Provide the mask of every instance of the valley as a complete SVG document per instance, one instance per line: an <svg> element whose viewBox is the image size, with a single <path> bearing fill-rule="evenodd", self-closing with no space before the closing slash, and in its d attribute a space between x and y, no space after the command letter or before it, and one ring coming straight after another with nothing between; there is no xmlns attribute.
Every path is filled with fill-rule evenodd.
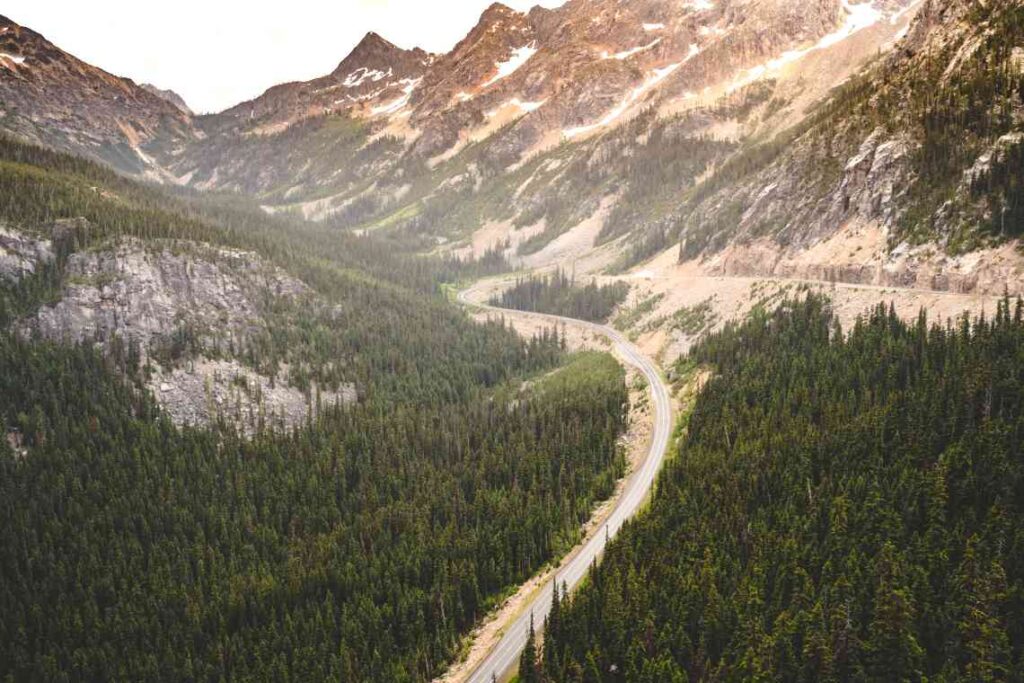
<svg viewBox="0 0 1024 683"><path fill-rule="evenodd" d="M517 319L525 318L524 325L555 324L577 328L591 339L602 337L611 344L620 362L638 372L647 388L642 393L644 403L650 402L650 424L637 450L643 455L633 458L632 472L621 482L614 495L587 523L587 537L542 577L528 582L510 602L514 608L496 632L487 628L482 649L475 644L471 652L475 655L440 680L453 681L488 682L494 676L503 677L515 664L525 642L531 618L541 624L548 615L555 584L573 590L585 577L589 568L599 559L606 545L617 533L622 525L638 511L647 497L667 452L674 421L674 400L657 366L638 349L612 328L569 318L495 308L479 302L479 288L475 287L459 292L459 301L466 305L482 308L485 312L511 318L515 326ZM632 419L644 419L634 412ZM511 610L504 609L499 619Z"/></svg>
<svg viewBox="0 0 1024 683"><path fill-rule="evenodd" d="M182 88L115 75L70 53L33 28L0 16L0 549L0 680L383 681L402 683L683 683L687 681L1019 681L1024 670L1024 246L1024 2L1015 0L570 0L522 11L494 2L445 50L392 43L384 26L339 49L337 66L312 79L280 83L221 112L203 112Z"/></svg>

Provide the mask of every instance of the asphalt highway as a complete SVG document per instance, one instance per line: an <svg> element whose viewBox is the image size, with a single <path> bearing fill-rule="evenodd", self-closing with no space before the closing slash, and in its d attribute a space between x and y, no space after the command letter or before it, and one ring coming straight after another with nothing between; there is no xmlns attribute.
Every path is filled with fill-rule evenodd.
<svg viewBox="0 0 1024 683"><path fill-rule="evenodd" d="M608 326L552 315L529 313L530 316L586 328L608 339L623 362L639 370L647 379L654 410L654 426L648 453L641 464L631 475L605 525L579 546L563 561L554 580L561 586L566 583L571 592L586 575L590 567L602 554L608 541L613 538L627 520L636 514L646 498L665 459L672 431L672 408L670 393L655 364L619 332ZM511 624L505 626L503 635L469 677L467 683L491 683L493 676L499 680L518 664L518 659L527 639L531 615L539 629L551 608L553 581L549 581L542 589L536 592ZM471 288L458 293L459 302L504 314L522 313L475 303L469 299Z"/></svg>

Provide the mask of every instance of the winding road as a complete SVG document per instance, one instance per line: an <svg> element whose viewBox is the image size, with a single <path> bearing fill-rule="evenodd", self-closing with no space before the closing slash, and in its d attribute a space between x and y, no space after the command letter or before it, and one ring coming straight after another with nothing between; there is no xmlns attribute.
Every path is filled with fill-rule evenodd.
<svg viewBox="0 0 1024 683"><path fill-rule="evenodd" d="M560 565L555 580L573 590L587 574L590 567L601 555L608 541L616 535L626 520L634 516L643 503L665 458L672 430L672 404L669 391L655 364L619 332L607 326L553 315L529 313L530 316L587 329L610 340L619 358L642 373L647 380L654 408L654 425L648 452L642 463L630 476L604 526L574 550ZM552 601L553 581L549 581L529 599L511 623L505 626L503 635L466 679L467 683L491 683L493 676L500 680L516 666L527 639L531 615L539 628L549 613ZM463 304L508 315L522 313L473 302L470 297L478 285L459 292L458 299Z"/></svg>

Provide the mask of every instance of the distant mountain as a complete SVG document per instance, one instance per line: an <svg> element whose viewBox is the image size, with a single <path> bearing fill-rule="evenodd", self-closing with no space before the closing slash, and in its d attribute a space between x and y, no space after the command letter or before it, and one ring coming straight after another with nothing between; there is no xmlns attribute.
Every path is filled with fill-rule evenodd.
<svg viewBox="0 0 1024 683"><path fill-rule="evenodd" d="M37 33L0 15L0 127L28 140L104 162L122 171L155 179L166 179L167 173L152 157L158 153L149 148L155 143L172 146L192 137L191 117L163 98L148 91L128 79L117 77L83 62L61 50Z"/></svg>
<svg viewBox="0 0 1024 683"><path fill-rule="evenodd" d="M909 20L907 1L851 6L840 0L797 3L790 0L731 0L719 3L700 2L579 0L555 10L538 8L523 14L498 3L489 7L466 37L444 56L400 49L372 33L328 76L306 83L285 84L224 113L195 120L206 137L166 163L174 175L198 187L229 189L257 195L270 211L293 210L315 219L330 217L348 226L386 218L406 205L405 215L429 213L423 203L443 203L474 175L473 187L505 182L506 170L520 168L525 161L554 153L564 143L587 148L649 109L661 120L688 114L687 138L705 136L730 144L770 134L801 120L808 107L878 53L889 48ZM607 186L586 187L580 207L593 210ZM736 101L746 114L761 105L764 115L738 121ZM535 206L508 206L508 212L539 211ZM459 221L459 230L470 226L478 216Z"/></svg>
<svg viewBox="0 0 1024 683"><path fill-rule="evenodd" d="M278 133L301 120L351 111L373 113L375 103L402 99L406 91L421 78L432 62L433 56L419 49L403 50L371 31L331 74L308 82L289 83L273 87L256 99L240 104L220 114L205 118L205 125L209 130L264 134Z"/></svg>
<svg viewBox="0 0 1024 683"><path fill-rule="evenodd" d="M146 83L142 83L140 87L149 92L158 96L174 105L185 114L192 117L194 114L183 98L177 93L169 89L161 89L154 85Z"/></svg>
<svg viewBox="0 0 1024 683"><path fill-rule="evenodd" d="M382 229L460 250L488 225L511 258L527 259L579 225L597 224L592 246L610 243L613 270L628 268L680 245L684 258L712 257L719 272L784 272L789 251L807 249L848 227L868 225L879 234L870 256L835 266L828 257L808 274L875 282L919 276L886 275L883 267L900 243L937 240L940 249L972 249L991 243L976 228L1001 223L995 237L1013 235L1019 211L1005 171L1018 157L1019 106L1007 100L994 116L976 110L994 92L1015 93L1022 60L1014 26L996 25L1019 15L1019 2L1002 0L983 6L963 0L889 0L852 4L845 0L574 0L557 9L536 8L523 14L498 3L489 7L469 34L445 55L398 47L372 32L331 73L313 81L283 84L217 115L192 116L140 87L77 61L32 32L6 22L0 68L1 127L25 137L106 161L121 170L198 188L237 191L254 197L271 213L288 212L362 231ZM943 135L958 152L942 170L934 164ZM956 193L975 197L965 204L951 200ZM989 193L982 181L1005 185ZM974 123L962 124L963 105ZM939 106L928 93L950 100Z"/></svg>

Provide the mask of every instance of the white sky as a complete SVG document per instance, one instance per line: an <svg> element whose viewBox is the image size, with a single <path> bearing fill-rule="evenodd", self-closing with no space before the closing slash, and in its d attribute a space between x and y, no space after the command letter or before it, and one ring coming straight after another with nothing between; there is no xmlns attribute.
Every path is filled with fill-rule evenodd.
<svg viewBox="0 0 1024 683"><path fill-rule="evenodd" d="M277 0L8 0L0 13L36 31L61 48L112 73L177 91L198 112L218 111L251 98L277 83L308 79L331 72L367 32L373 30L401 47L419 47L435 52L449 51L472 27L492 0ZM556 8L565 0L504 0L507 5L523 11L536 4Z"/></svg>

